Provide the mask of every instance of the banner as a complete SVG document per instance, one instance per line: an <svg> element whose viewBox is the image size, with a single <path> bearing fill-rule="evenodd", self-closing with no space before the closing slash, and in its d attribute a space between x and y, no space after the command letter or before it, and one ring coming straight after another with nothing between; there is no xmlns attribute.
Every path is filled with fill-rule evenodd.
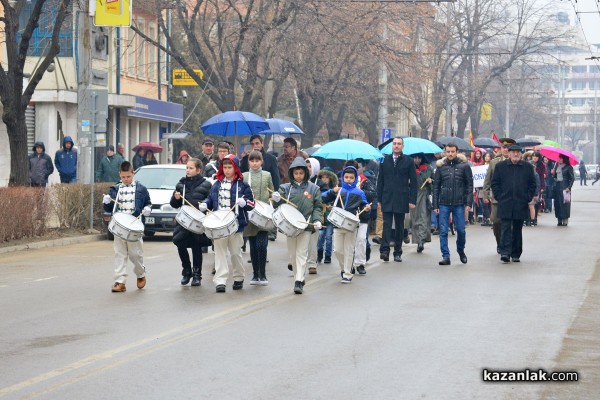
<svg viewBox="0 0 600 400"><path fill-rule="evenodd" d="M94 25L99 26L124 27L129 27L131 23L132 7L131 0L95 0Z"/></svg>
<svg viewBox="0 0 600 400"><path fill-rule="evenodd" d="M492 104L490 103L483 103L481 107L480 120L483 121L490 121L492 118Z"/></svg>
<svg viewBox="0 0 600 400"><path fill-rule="evenodd" d="M474 141L473 137L472 132L473 131L469 130L469 142L472 147L475 148Z"/></svg>
<svg viewBox="0 0 600 400"><path fill-rule="evenodd" d="M482 188L483 186L489 165L485 164L487 165L475 166L471 166L473 178L473 187L476 188Z"/></svg>

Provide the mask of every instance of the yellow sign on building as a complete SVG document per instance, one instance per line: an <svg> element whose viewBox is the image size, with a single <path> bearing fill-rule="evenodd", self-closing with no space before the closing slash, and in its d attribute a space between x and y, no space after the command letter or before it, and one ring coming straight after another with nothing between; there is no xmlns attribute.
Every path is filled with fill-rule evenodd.
<svg viewBox="0 0 600 400"><path fill-rule="evenodd" d="M131 0L95 0L94 24L98 26L125 27L130 27L131 23L132 7Z"/></svg>
<svg viewBox="0 0 600 400"><path fill-rule="evenodd" d="M185 69L173 69L172 74L172 86L198 86L198 83L189 75ZM193 71L203 80L203 71L200 69L194 69Z"/></svg>

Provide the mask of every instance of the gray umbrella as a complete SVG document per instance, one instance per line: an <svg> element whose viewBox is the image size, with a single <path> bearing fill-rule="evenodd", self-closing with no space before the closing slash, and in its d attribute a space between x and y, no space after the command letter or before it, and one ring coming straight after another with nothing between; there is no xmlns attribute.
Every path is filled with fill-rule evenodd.
<svg viewBox="0 0 600 400"><path fill-rule="evenodd" d="M457 150L469 152L467 151L473 151L473 147L465 140L461 138L453 136L449 137L443 137L439 138L436 142L440 147L444 148L447 144L452 143L456 144L458 148L459 149Z"/></svg>

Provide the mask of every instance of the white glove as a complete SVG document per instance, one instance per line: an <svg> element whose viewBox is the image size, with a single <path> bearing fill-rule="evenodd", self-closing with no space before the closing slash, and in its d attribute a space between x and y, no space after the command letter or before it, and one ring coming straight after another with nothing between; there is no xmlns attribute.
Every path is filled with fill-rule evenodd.
<svg viewBox="0 0 600 400"><path fill-rule="evenodd" d="M142 214L146 217L151 215L151 207L147 206L142 210Z"/></svg>
<svg viewBox="0 0 600 400"><path fill-rule="evenodd" d="M315 230L321 230L322 226L321 222L319 221L318 221L313 224Z"/></svg>
<svg viewBox="0 0 600 400"><path fill-rule="evenodd" d="M244 207L245 207L247 203L245 199L241 198L238 198L237 200L237 204L238 206L243 208Z"/></svg>
<svg viewBox="0 0 600 400"><path fill-rule="evenodd" d="M271 197L273 201L277 202L281 201L281 196L279 192L273 192Z"/></svg>
<svg viewBox="0 0 600 400"><path fill-rule="evenodd" d="M203 212L205 212L207 210L207 206L206 203L200 203L199 206L199 210Z"/></svg>
<svg viewBox="0 0 600 400"><path fill-rule="evenodd" d="M103 196L103 200L102 200L104 204L110 204L111 200L112 199L110 195L107 194Z"/></svg>

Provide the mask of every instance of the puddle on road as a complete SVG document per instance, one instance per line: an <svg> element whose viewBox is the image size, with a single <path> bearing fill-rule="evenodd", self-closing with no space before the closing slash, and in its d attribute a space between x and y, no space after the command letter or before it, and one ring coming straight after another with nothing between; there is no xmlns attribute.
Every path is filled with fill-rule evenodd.
<svg viewBox="0 0 600 400"><path fill-rule="evenodd" d="M37 348L43 348L50 347L71 342L83 339L93 335L87 334L75 334L73 335L60 335L43 337L32 340L29 344L30 347Z"/></svg>

